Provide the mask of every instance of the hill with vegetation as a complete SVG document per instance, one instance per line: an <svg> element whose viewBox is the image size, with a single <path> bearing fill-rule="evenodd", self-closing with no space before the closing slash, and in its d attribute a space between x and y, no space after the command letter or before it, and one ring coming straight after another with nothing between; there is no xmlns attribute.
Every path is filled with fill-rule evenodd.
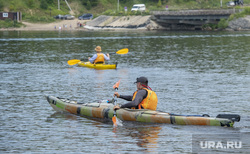
<svg viewBox="0 0 250 154"><path fill-rule="evenodd" d="M128 11L129 12L134 4L138 4L143 3L146 5L147 11L158 10L164 10L167 5L170 10L189 9L220 9L221 5L219 0L119 0L119 8L118 5L118 0L59 0L60 4L58 8L58 0L7 0L9 1L4 0L0 0L0 11L6 11L10 12L15 11L19 11L23 13L23 20L33 21L47 22L54 21L53 16L60 14L72 14L78 16L84 13L92 13L96 16L103 14L120 14L124 12L124 7L127 7ZM245 5L250 4L250 0L244 0ZM225 1L223 1L223 8L227 7ZM67 1L72 10L72 13L66 3Z"/></svg>
<svg viewBox="0 0 250 154"><path fill-rule="evenodd" d="M149 11L161 10L165 10L167 5L169 10L197 9L213 9L228 8L226 4L227 1L223 1L222 8L221 5L220 0L7 0L0 0L0 12L15 12L19 11L22 12L22 20L30 22L42 22L46 23L56 21L53 17L59 14L63 15L67 14L71 14L77 17L85 13L92 13L96 17L100 15L136 15L136 13L130 11L134 3L135 4L140 4L142 3L146 5L147 11L143 13L147 15L151 13ZM244 5L250 5L250 0L244 0ZM124 8L127 7L127 11L125 14ZM67 2L72 10L71 12L67 4ZM118 6L118 1L120 2ZM136 12L140 14L140 12ZM0 24L1 26L2 20Z"/></svg>

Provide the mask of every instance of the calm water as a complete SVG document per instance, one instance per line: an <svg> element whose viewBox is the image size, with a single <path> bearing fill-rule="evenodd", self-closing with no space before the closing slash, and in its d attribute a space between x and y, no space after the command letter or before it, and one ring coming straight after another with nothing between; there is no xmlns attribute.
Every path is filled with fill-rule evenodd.
<svg viewBox="0 0 250 154"><path fill-rule="evenodd" d="M192 153L192 134L216 134L222 133L227 135L250 132L250 32L148 32L144 33L138 32L0 32L0 104L0 153L118 153ZM47 102L44 95L53 95L72 99L82 102L90 102L112 98L114 91L111 86L121 78L119 90L120 94L131 94L137 89L133 83L138 76L146 76L149 80L149 86L157 93L159 101L157 110L180 114L208 114L212 116L222 113L240 114L243 119L232 128L201 126L188 126L132 123L126 121L123 126L113 130L112 122L105 122L68 114L56 113ZM71 59L86 59L94 53L94 47L100 45L105 53L115 52L123 48L129 48L130 52L126 55L112 55L111 62L118 62L118 70L96 70L67 65L67 61ZM118 103L126 103L123 101L118 99Z"/></svg>

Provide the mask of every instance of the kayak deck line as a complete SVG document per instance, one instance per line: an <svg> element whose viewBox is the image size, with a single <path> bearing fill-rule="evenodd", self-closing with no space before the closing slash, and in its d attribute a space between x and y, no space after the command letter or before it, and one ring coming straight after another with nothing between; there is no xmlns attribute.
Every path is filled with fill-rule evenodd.
<svg viewBox="0 0 250 154"><path fill-rule="evenodd" d="M83 62L81 61L77 63L78 65L78 66L90 68L99 69L116 69L118 64L117 62L114 64L93 64L88 61L89 62Z"/></svg>
<svg viewBox="0 0 250 154"><path fill-rule="evenodd" d="M234 122L240 122L240 116L235 114L220 114L216 117L210 117L207 115L182 115L169 113L160 111L156 111L144 109L133 109L123 108L116 111L117 117L118 118L124 121L133 121L149 123L162 123L182 125L203 125L214 126L233 127ZM61 112L66 112L82 116L105 119L112 119L114 112L113 108L115 104L109 103L105 103L99 102L91 103L79 104L75 101L67 99L51 96L46 96L47 100L54 110Z"/></svg>

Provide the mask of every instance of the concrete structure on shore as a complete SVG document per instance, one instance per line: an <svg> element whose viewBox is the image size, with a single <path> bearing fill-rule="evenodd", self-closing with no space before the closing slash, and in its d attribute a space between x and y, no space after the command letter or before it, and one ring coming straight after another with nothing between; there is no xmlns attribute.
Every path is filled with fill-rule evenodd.
<svg viewBox="0 0 250 154"><path fill-rule="evenodd" d="M218 22L222 19L228 19L229 16L237 11L237 12L240 10L231 9L228 9L224 10L193 10L173 11L156 11L152 12L152 19L163 27L168 30L201 30L203 25L208 24L218 24Z"/></svg>
<svg viewBox="0 0 250 154"><path fill-rule="evenodd" d="M227 29L226 30L240 31L241 30L250 30L250 15L247 16L243 18L240 18L230 21Z"/></svg>
<svg viewBox="0 0 250 154"><path fill-rule="evenodd" d="M91 21L87 22L85 28L90 29L135 29L158 30L202 30L202 26L206 24L218 24L221 19L228 19L230 15L239 12L239 10L231 9L227 9L225 10L195 10L173 11L158 11L152 12L152 15L144 16L108 16L102 15ZM244 19L245 26L237 22L230 24L232 21L229 24L233 30L243 30L250 29L250 25L248 23L248 18ZM239 22L243 22L242 18Z"/></svg>
<svg viewBox="0 0 250 154"><path fill-rule="evenodd" d="M150 15L146 16L110 16L102 15L91 21L87 22L85 27L89 29L114 29L112 28L119 29L140 29L146 29L147 26L153 24L150 18L152 17Z"/></svg>

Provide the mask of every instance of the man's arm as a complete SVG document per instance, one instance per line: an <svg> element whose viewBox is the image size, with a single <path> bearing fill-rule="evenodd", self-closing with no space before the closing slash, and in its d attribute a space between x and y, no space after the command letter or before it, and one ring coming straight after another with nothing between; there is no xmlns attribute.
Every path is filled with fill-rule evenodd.
<svg viewBox="0 0 250 154"><path fill-rule="evenodd" d="M135 99L132 101L121 106L121 108L129 108L138 106L145 97L146 99L147 93L147 91L145 90L139 90L136 95Z"/></svg>
<svg viewBox="0 0 250 154"><path fill-rule="evenodd" d="M128 101L132 101L133 96L125 95L121 95L118 97Z"/></svg>
<svg viewBox="0 0 250 154"><path fill-rule="evenodd" d="M104 55L104 59L106 60L110 60L109 54L105 55L106 54L102 54Z"/></svg>
<svg viewBox="0 0 250 154"><path fill-rule="evenodd" d="M89 58L89 60L92 64L94 62L97 57L97 54L94 54L92 58Z"/></svg>

